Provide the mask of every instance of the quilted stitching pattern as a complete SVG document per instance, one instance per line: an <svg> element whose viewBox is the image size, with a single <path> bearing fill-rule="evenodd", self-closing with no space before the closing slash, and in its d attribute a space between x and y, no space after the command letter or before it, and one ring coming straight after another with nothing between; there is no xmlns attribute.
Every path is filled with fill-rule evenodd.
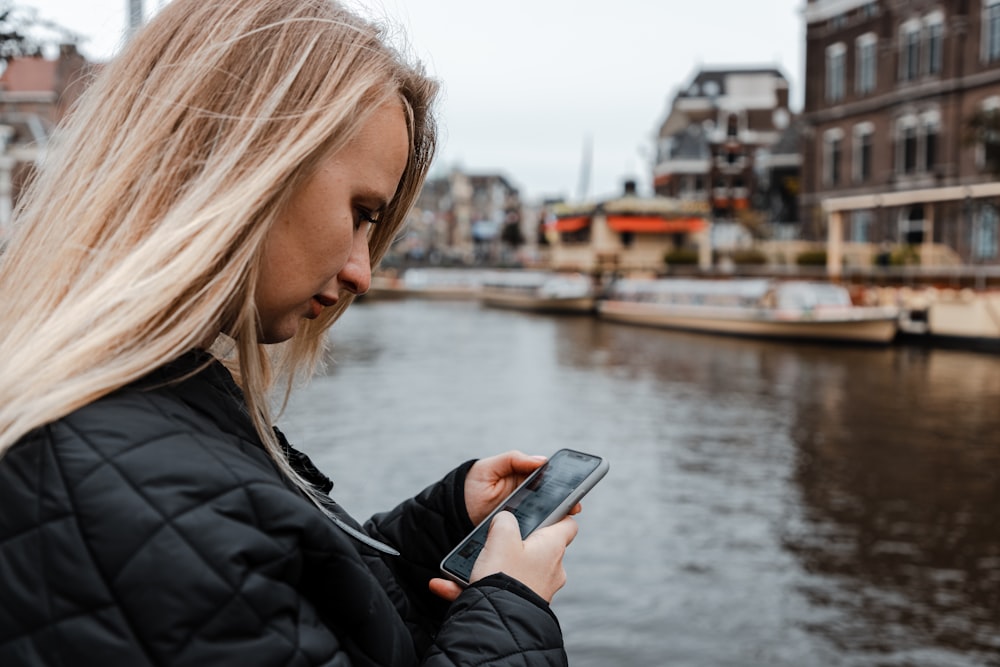
<svg viewBox="0 0 1000 667"><path fill-rule="evenodd" d="M451 606L427 593L426 582L444 551L470 527L458 498L465 469L367 524L366 530L378 539L407 548L402 558L383 558L348 538L282 478L256 441L231 385L220 384L218 371L201 375L178 387L149 391L127 390L104 399L26 437L0 461L0 665L189 665L222 664L287 665L418 664L417 655L427 652L426 665L565 665L558 625L549 610L508 579L468 590Z"/></svg>

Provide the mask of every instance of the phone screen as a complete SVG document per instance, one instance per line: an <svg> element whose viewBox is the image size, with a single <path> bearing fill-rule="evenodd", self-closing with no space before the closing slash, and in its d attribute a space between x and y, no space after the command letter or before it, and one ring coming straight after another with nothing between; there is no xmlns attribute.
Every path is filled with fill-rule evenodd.
<svg viewBox="0 0 1000 667"><path fill-rule="evenodd" d="M518 519L522 540L543 523L602 462L601 458L570 450L560 450L535 473L524 486L512 495L494 512L509 511ZM448 559L445 568L468 582L474 564L486 541L491 521L486 521L477 528L464 542L461 548Z"/></svg>

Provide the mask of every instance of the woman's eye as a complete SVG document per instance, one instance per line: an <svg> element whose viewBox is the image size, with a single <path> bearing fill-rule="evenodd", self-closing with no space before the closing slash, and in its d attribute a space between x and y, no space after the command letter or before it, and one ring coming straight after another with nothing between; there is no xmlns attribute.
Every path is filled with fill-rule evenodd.
<svg viewBox="0 0 1000 667"><path fill-rule="evenodd" d="M370 224L377 224L379 221L379 214L380 213L366 209L360 208L356 210L356 218L355 227L358 228L363 224L367 223Z"/></svg>

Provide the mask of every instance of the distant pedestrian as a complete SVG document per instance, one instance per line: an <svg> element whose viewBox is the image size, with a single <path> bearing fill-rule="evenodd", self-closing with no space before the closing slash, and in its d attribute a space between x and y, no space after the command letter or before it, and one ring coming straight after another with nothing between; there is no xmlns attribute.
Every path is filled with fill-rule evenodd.
<svg viewBox="0 0 1000 667"><path fill-rule="evenodd" d="M562 632L548 604L565 579L561 559L577 528L570 517L522 541L513 516L496 522L467 589L437 577L439 560L542 460L515 452L465 463L412 499L360 526L327 496L333 484L275 430L272 405L320 360L328 329L369 280L418 194L435 150L434 82L390 46L381 29L329 0L173 0L95 78L65 127L57 132L16 216L14 232L0 264L0 665L255 665L563 665ZM379 418L379 396L370 396L371 414L347 418Z"/></svg>

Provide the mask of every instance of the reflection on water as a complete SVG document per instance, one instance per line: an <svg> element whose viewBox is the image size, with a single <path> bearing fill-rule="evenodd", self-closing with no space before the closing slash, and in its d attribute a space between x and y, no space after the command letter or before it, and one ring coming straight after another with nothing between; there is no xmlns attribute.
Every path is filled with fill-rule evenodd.
<svg viewBox="0 0 1000 667"><path fill-rule="evenodd" d="M406 302L358 304L334 327L334 360L324 375L298 394L283 420L287 432L336 480L335 497L360 516L386 508L463 460L515 447L545 454L565 445L605 454L612 470L585 502L580 534L566 558L571 581L555 600L573 665L850 665L1000 666L1000 357L941 350L835 348L699 336L602 323L588 318L555 318L483 309L474 304Z"/></svg>

